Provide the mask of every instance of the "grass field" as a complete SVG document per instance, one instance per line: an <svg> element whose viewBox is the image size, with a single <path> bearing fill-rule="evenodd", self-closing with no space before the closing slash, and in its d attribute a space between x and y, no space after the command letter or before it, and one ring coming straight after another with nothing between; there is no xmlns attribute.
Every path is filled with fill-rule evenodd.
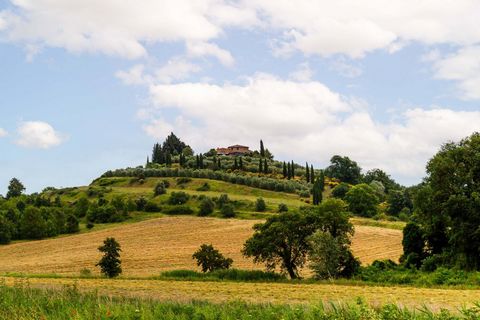
<svg viewBox="0 0 480 320"><path fill-rule="evenodd" d="M57 289L61 289L66 285L74 285L82 291L87 292L97 290L100 295L131 297L177 302L204 301L219 303L233 301L243 301L253 303L293 304L318 304L323 302L350 303L355 302L360 296L373 306L379 306L385 304L395 304L411 308L420 308L424 306L437 311L443 308L454 310L462 306L472 306L475 302L480 301L480 290L442 289L418 288L395 286L369 286L326 284L258 283L251 283L220 281L213 282L207 281L175 281L138 279L134 280L118 279L72 279L38 278L22 279L5 277L0 280L9 286Z"/></svg>
<svg viewBox="0 0 480 320"><path fill-rule="evenodd" d="M259 269L263 267L243 258L240 252L244 242L252 233L252 226L259 221L252 220L201 218L190 216L168 216L135 223L131 223L92 232L46 240L22 242L0 247L0 273L13 272L42 274L51 273L77 275L84 267L96 272L95 264L100 258L97 248L106 237L114 237L121 243L124 276L152 276L166 270L181 269L193 269L197 268L190 256L202 243L211 243L227 256L234 260L234 267L244 269ZM352 246L354 253L365 265L376 259L388 259L397 260L402 252L401 241L401 231L397 230L367 226L357 226Z"/></svg>

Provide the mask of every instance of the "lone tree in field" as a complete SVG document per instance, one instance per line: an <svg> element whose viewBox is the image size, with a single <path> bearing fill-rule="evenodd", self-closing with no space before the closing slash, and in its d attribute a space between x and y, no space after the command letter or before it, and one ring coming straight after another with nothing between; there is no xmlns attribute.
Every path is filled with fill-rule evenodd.
<svg viewBox="0 0 480 320"><path fill-rule="evenodd" d="M103 245L97 249L104 254L100 261L95 265L101 267L101 273L110 278L115 277L122 273L121 263L120 256L120 250L121 252L120 244L113 238L106 238Z"/></svg>
<svg viewBox="0 0 480 320"><path fill-rule="evenodd" d="M271 216L263 223L254 225L254 235L247 240L242 251L243 255L247 257L253 257L255 263L264 262L268 270L274 270L278 265L284 271L286 271L292 279L299 278L298 269L305 264L309 246L307 238L314 232L315 226L307 221L306 216L297 212L286 212L281 215Z"/></svg>
<svg viewBox="0 0 480 320"><path fill-rule="evenodd" d="M192 255L192 258L197 260L197 265L202 267L202 272L211 272L216 270L225 269L229 269L233 262L232 258L226 258L216 249L212 245L202 244L200 248Z"/></svg>

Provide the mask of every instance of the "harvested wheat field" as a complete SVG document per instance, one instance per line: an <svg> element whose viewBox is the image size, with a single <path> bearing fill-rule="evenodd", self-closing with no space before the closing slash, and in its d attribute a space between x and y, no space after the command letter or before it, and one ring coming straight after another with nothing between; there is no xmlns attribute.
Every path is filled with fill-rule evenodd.
<svg viewBox="0 0 480 320"><path fill-rule="evenodd" d="M122 266L124 276L146 276L157 275L164 270L183 269L197 269L191 257L192 253L203 243L211 243L225 255L234 259L234 267L244 269L263 268L263 265L255 265L249 260L243 258L240 252L244 242L252 233L252 226L259 221L247 220L204 218L188 216L178 217L164 217L87 233L60 238L18 243L0 247L0 273L17 272L35 274L55 273L60 274L77 274L85 267L96 273L95 263L99 260L100 254L96 249L106 237L115 237L122 246ZM376 259L388 259L397 260L402 252L401 241L401 231L367 226L356 226L356 232L353 242L353 251L365 265Z"/></svg>

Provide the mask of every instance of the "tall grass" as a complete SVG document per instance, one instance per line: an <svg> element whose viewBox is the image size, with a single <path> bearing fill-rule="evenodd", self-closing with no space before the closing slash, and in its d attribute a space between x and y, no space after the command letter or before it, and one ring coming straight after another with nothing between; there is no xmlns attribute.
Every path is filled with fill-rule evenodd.
<svg viewBox="0 0 480 320"><path fill-rule="evenodd" d="M345 305L338 305L334 304L296 305L249 304L242 302L234 302L218 304L197 301L185 303L173 302L162 302L129 298L112 298L99 296L95 293L82 294L74 287L67 287L62 290L47 290L33 289L26 286L8 287L0 285L0 319L16 319L20 320L35 319L49 319L54 320L77 319L143 319L188 320L203 319L207 320L254 319L270 320L291 319L325 319L365 320L374 319L399 320L418 319L422 320L439 319L451 320L460 319L478 319L480 315L480 308L463 309L454 314L446 310L436 313L426 310L413 311L393 305L386 305L376 308L371 307L361 300L356 303Z"/></svg>
<svg viewBox="0 0 480 320"><path fill-rule="evenodd" d="M175 270L163 272L161 278L188 280L195 280L199 279L212 280L223 280L247 282L250 281L261 282L268 282L286 280L285 276L277 273L258 270L256 270L226 269L228 270L218 270L207 273L202 273L191 270Z"/></svg>

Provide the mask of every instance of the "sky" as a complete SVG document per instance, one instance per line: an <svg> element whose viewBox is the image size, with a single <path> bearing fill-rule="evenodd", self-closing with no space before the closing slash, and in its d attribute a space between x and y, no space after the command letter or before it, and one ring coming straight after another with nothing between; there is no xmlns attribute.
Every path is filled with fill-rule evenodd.
<svg viewBox="0 0 480 320"><path fill-rule="evenodd" d="M260 138L277 159L312 163L318 168L326 167L334 154L345 155L358 162L363 169L381 168L402 184L418 184L425 175L425 165L444 143L461 139L480 129L480 2L475 0L337 0L207 0L199 1L177 0L0 0L0 194L5 194L9 180L17 176L30 192L37 192L48 186L61 187L86 185L107 170L144 164L154 142L161 141L172 131L197 152L205 152L214 147L243 143L257 150Z"/></svg>

